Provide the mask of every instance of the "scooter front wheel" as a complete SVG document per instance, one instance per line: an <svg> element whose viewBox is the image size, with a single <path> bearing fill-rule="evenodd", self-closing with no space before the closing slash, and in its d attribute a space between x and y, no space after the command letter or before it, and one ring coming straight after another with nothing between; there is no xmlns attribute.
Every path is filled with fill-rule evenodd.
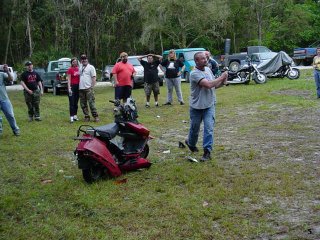
<svg viewBox="0 0 320 240"><path fill-rule="evenodd" d="M149 148L148 144L146 144L142 151L140 155L142 158L147 158L147 157L149 153Z"/></svg>
<svg viewBox="0 0 320 240"><path fill-rule="evenodd" d="M104 172L102 168L98 166L91 166L91 167L86 169L82 169L82 172L84 180L88 183L92 183L97 181L101 179L103 176Z"/></svg>
<svg viewBox="0 0 320 240"><path fill-rule="evenodd" d="M252 77L256 84L263 84L267 82L267 76L265 74L261 73L257 74L258 73L254 73L253 76L254 77Z"/></svg>

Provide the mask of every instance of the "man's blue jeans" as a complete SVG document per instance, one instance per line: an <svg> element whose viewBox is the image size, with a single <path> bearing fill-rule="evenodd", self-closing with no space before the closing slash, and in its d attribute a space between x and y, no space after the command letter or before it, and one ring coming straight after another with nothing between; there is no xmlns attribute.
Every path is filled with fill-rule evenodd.
<svg viewBox="0 0 320 240"><path fill-rule="evenodd" d="M200 127L202 120L204 124L203 141L203 149L207 149L211 152L213 147L214 141L214 136L215 114L215 106L213 105L212 107L205 109L195 109L191 107L190 108L190 127L188 139L188 142L190 146L195 147L198 141L198 139L200 128Z"/></svg>
<svg viewBox="0 0 320 240"><path fill-rule="evenodd" d="M0 102L0 108L6 117L14 133L20 132L19 131L19 127L17 126L13 111L13 108L11 103L9 99L1 101ZM0 134L2 131L2 118L0 115Z"/></svg>
<svg viewBox="0 0 320 240"><path fill-rule="evenodd" d="M314 78L315 80L317 93L317 97L320 98L320 71L318 70L314 70Z"/></svg>

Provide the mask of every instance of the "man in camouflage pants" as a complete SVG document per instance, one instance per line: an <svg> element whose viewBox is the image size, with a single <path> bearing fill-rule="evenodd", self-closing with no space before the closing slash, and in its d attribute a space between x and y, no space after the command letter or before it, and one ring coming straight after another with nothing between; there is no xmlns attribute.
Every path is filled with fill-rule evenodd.
<svg viewBox="0 0 320 240"><path fill-rule="evenodd" d="M80 78L79 89L80 105L82 109L85 116L85 117L84 121L89 122L90 120L88 105L89 103L90 110L95 122L99 122L99 119L97 111L95 104L95 99L93 87L95 86L96 82L96 71L94 67L95 66L90 65L88 62L87 56L83 54L82 56L81 54L81 64L79 68Z"/></svg>
<svg viewBox="0 0 320 240"><path fill-rule="evenodd" d="M26 104L28 108L29 122L33 121L33 117L36 121L41 121L40 114L40 96L44 94L43 93L42 80L39 74L33 70L33 66L32 62L28 61L25 64L27 70L21 75L21 85L23 86L24 90L24 95Z"/></svg>

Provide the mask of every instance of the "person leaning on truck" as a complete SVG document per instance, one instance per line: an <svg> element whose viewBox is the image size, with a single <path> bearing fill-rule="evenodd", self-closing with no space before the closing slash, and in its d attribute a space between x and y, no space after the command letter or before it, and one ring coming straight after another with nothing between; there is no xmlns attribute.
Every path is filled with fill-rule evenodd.
<svg viewBox="0 0 320 240"><path fill-rule="evenodd" d="M317 52L316 50L317 55L315 56L313 60L314 76L315 82L316 84L317 98L320 98L320 48L317 48Z"/></svg>
<svg viewBox="0 0 320 240"><path fill-rule="evenodd" d="M88 105L89 103L90 110L95 122L99 122L99 119L97 111L95 104L95 97L93 87L95 86L96 82L96 71L94 66L88 63L88 59L86 55L82 54L80 60L81 58L81 63L79 69L80 78L79 89L80 104L85 117L84 121L89 122L90 120Z"/></svg>
<svg viewBox="0 0 320 240"><path fill-rule="evenodd" d="M7 93L5 83L6 80L13 81L12 76L10 72L9 73L8 65L4 63L3 68L3 72L0 72L0 108L4 114L9 123L14 135L19 137L20 133L20 130L16 122L14 115L13 108ZM0 116L0 136L2 133L2 116Z"/></svg>
<svg viewBox="0 0 320 240"><path fill-rule="evenodd" d="M26 71L22 73L21 78L21 84L24 89L24 95L26 104L28 108L28 110L29 122L33 121L33 117L35 121L41 121L40 114L40 96L43 95L43 91L42 80L39 74L33 70L33 65L31 61L27 61L25 64L26 67Z"/></svg>

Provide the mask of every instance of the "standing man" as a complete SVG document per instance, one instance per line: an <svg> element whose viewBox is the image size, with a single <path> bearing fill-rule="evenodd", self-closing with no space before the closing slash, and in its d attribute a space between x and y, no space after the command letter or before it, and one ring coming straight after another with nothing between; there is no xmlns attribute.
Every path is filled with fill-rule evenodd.
<svg viewBox="0 0 320 240"><path fill-rule="evenodd" d="M162 58L162 56L153 54L147 54L149 55L142 56L138 58L141 64L144 68L144 79L145 83L144 85L144 89L146 96L146 103L145 107L149 108L150 106L150 100L151 92L153 92L155 102L155 106L158 107L158 96L160 93L159 81L158 72L158 67ZM145 57L147 57L147 61L141 60ZM158 59L154 60L154 58L155 57Z"/></svg>
<svg viewBox="0 0 320 240"><path fill-rule="evenodd" d="M312 65L314 69L314 76L316 87L317 98L320 98L320 48L317 48L316 53L318 54L314 57L313 62L313 64Z"/></svg>
<svg viewBox="0 0 320 240"><path fill-rule="evenodd" d="M128 63L128 55L125 51L120 54L120 61L116 63L112 70L112 73L114 77L115 97L115 99L122 99L124 103L130 96L131 96L133 84L133 80L132 79L135 73L136 73L134 68L132 64Z"/></svg>
<svg viewBox="0 0 320 240"><path fill-rule="evenodd" d="M214 76L216 76L220 73L219 69L219 65L212 57L210 52L209 51L205 51L205 55L207 59L207 65L210 69L212 72Z"/></svg>
<svg viewBox="0 0 320 240"><path fill-rule="evenodd" d="M20 130L16 123L16 121L14 115L13 108L8 96L6 89L5 82L10 82L13 80L7 64L3 64L3 72L0 72L0 108L4 114L9 123L14 135L19 137L20 133ZM2 116L0 116L0 134L1 136L3 130L2 123Z"/></svg>
<svg viewBox="0 0 320 240"><path fill-rule="evenodd" d="M190 99L190 128L188 138L185 142L186 144L192 152L198 152L199 150L196 146L198 139L200 127L202 121L204 122L203 143L203 147L204 153L200 161L206 161L211 159L211 152L213 148L214 138L215 110L216 97L215 94L215 89L221 87L226 83L228 76L227 72L225 72L219 77L215 79L210 69L206 67L207 61L205 54L203 52L199 52L194 55L194 59L196 64L196 68L191 72L190 77L190 90L191 94Z"/></svg>
<svg viewBox="0 0 320 240"><path fill-rule="evenodd" d="M95 104L95 100L94 91L93 89L96 83L96 71L94 66L89 64L87 56L84 54L82 54L80 60L81 58L81 63L79 69L80 78L79 89L80 104L83 112L85 116L84 121L89 123L90 119L90 118L88 106L89 103L90 110L92 115L94 119L93 121L95 122L99 122L99 119L97 111Z"/></svg>
<svg viewBox="0 0 320 240"><path fill-rule="evenodd" d="M43 91L42 80L39 74L33 70L33 65L31 61L27 61L25 64L26 68L26 71L22 73L21 78L21 84L24 89L24 95L26 104L28 108L28 110L29 122L33 121L33 117L36 121L41 121L40 114L40 96L43 95Z"/></svg>

